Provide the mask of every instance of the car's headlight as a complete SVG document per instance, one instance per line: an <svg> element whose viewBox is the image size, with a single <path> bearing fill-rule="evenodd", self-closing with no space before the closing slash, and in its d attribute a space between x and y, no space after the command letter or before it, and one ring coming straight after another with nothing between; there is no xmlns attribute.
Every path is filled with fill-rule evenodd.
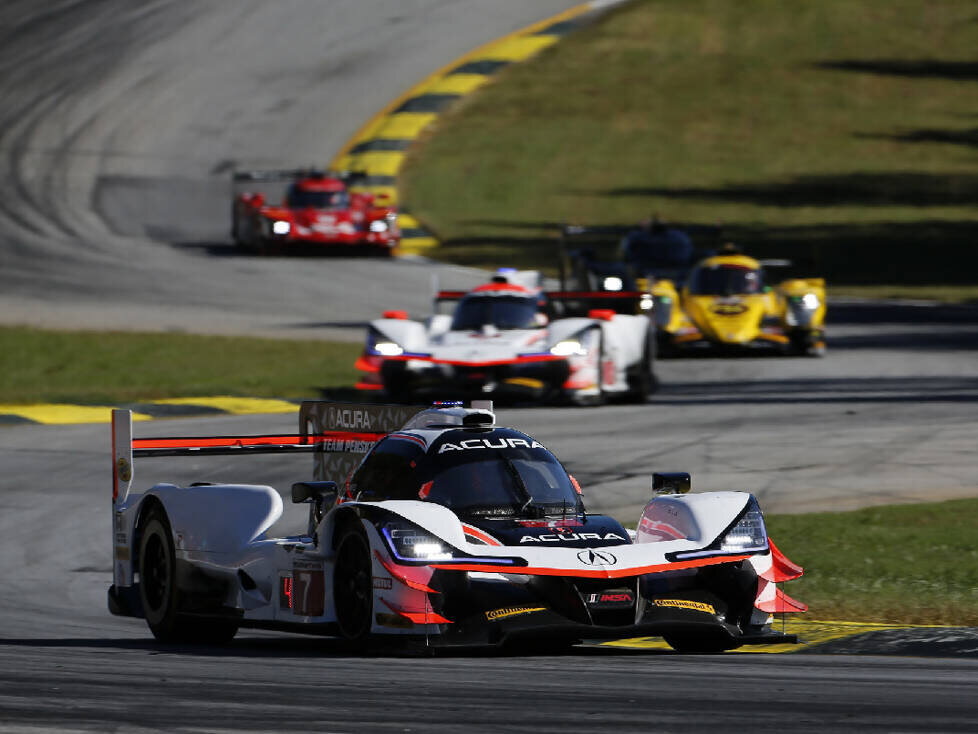
<svg viewBox="0 0 978 734"><path fill-rule="evenodd" d="M272 230L274 234L279 235L287 235L291 230L291 225L288 221L280 220L275 220L272 225Z"/></svg>
<svg viewBox="0 0 978 734"><path fill-rule="evenodd" d="M396 560L411 561L441 561L453 559L452 549L435 536L418 527L406 522L389 522L384 524L381 531Z"/></svg>
<svg viewBox="0 0 978 734"><path fill-rule="evenodd" d="M766 550L768 545L766 528L762 514L756 500L752 498L745 513L737 523L720 538L720 550L727 552L750 552Z"/></svg>
<svg viewBox="0 0 978 734"><path fill-rule="evenodd" d="M603 281L603 290L608 291L621 291L623 287L623 282L621 278L616 276L606 276Z"/></svg>
<svg viewBox="0 0 978 734"><path fill-rule="evenodd" d="M582 356L587 354L587 350L583 346L580 341L573 339L560 341L550 349L551 354L558 356Z"/></svg>
<svg viewBox="0 0 978 734"><path fill-rule="evenodd" d="M679 552L669 559L677 561L728 554L734 555L762 553L768 550L769 546L766 528L762 514L755 498L751 497L748 505L738 521L725 533L707 548L700 550Z"/></svg>
<svg viewBox="0 0 978 734"><path fill-rule="evenodd" d="M807 293L802 296L791 296L789 299L793 306L807 310L814 310L818 308L821 302L815 293Z"/></svg>
<svg viewBox="0 0 978 734"><path fill-rule="evenodd" d="M387 222L380 220L375 220L370 223L369 228L371 232L378 233L386 232L389 228Z"/></svg>
<svg viewBox="0 0 978 734"><path fill-rule="evenodd" d="M379 341L374 346L374 350L379 354L383 356L398 356L404 353L404 349L397 344L389 341Z"/></svg>

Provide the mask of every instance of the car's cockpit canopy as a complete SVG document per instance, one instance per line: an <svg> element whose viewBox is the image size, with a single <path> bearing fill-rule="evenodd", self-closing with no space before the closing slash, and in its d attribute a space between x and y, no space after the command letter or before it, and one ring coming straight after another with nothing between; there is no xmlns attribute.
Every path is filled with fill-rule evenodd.
<svg viewBox="0 0 978 734"><path fill-rule="evenodd" d="M455 331L478 331L489 325L500 330L537 328L546 324L545 301L541 296L519 294L507 295L483 295L476 293L464 296L455 308L451 329Z"/></svg>
<svg viewBox="0 0 978 734"><path fill-rule="evenodd" d="M308 182L302 181L291 184L288 190L286 198L286 205L291 208L302 209L306 208L323 209L344 209L350 206L349 196L342 184L335 186L324 185L322 180L314 180Z"/></svg>
<svg viewBox="0 0 978 734"><path fill-rule="evenodd" d="M706 264L697 266L691 273L688 282L689 294L694 295L705 295L726 296L762 293L763 289L763 278L761 270L740 265L730 264Z"/></svg>
<svg viewBox="0 0 978 734"><path fill-rule="evenodd" d="M548 450L529 436L510 428L461 428L442 432L426 451L421 441L406 434L392 434L381 440L364 460L351 478L349 492L357 500L368 501L420 499L448 507L461 516L489 518L531 518L576 515L583 511L581 498L566 470Z"/></svg>

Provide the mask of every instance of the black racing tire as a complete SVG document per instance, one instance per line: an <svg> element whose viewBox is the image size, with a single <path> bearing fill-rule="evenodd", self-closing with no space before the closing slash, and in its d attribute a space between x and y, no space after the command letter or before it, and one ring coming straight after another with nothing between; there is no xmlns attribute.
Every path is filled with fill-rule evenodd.
<svg viewBox="0 0 978 734"><path fill-rule="evenodd" d="M358 520L342 530L336 545L336 557L333 582L333 594L338 628L342 637L351 643L366 644L370 634L373 614L373 574L369 543L365 533Z"/></svg>
<svg viewBox="0 0 978 734"><path fill-rule="evenodd" d="M721 653L741 646L728 635L721 631L715 631L696 631L671 633L662 635L664 639L675 651L685 654L712 654Z"/></svg>
<svg viewBox="0 0 978 734"><path fill-rule="evenodd" d="M806 331L794 331L789 334L788 354L792 356L823 357L826 353L824 342L817 338L812 332Z"/></svg>
<svg viewBox="0 0 978 734"><path fill-rule="evenodd" d="M156 507L150 513L142 530L139 548L139 561L140 595L144 616L151 632L158 641L167 643L188 642L211 644L223 644L234 638L238 628L236 621L217 618L195 618L179 614L180 592L177 582L175 550L170 525L165 511Z"/></svg>
<svg viewBox="0 0 978 734"><path fill-rule="evenodd" d="M645 404L658 387L658 381L654 371L654 364L655 338L651 331L646 337L642 356L640 362L629 376L629 390L627 394L628 403Z"/></svg>
<svg viewBox="0 0 978 734"><path fill-rule="evenodd" d="M603 332L598 327L598 352L597 375L598 394L592 398L590 404L594 406L600 406L607 404L607 395L604 389L603 382L604 342Z"/></svg>

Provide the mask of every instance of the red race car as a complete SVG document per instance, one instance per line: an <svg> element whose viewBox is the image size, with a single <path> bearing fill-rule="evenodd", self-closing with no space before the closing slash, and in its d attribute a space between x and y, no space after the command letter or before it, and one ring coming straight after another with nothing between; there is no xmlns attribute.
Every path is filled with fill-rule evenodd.
<svg viewBox="0 0 978 734"><path fill-rule="evenodd" d="M357 174L305 170L237 171L233 173L234 199L232 217L232 238L240 248L257 252L307 251L322 248L368 248L380 254L392 255L400 239L395 207L387 206L371 193L351 191L351 187L361 176ZM286 184L282 204L269 203L266 198L268 191L243 189L271 189L276 184Z"/></svg>

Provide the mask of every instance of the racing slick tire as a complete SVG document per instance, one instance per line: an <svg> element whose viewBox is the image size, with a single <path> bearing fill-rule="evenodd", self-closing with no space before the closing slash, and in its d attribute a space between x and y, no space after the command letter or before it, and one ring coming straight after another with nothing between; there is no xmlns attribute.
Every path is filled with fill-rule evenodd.
<svg viewBox="0 0 978 734"><path fill-rule="evenodd" d="M373 575L369 544L363 529L357 524L350 524L342 532L337 542L333 587L337 623L342 637L349 642L356 644L365 644L371 632L373 611Z"/></svg>
<svg viewBox="0 0 978 734"><path fill-rule="evenodd" d="M237 624L230 620L210 618L197 618L179 614L180 594L176 579L176 560L171 528L165 512L159 507L151 511L143 528L139 549L140 597L145 618L154 637L161 642L190 642L210 644L223 644L233 639L238 629Z"/></svg>
<svg viewBox="0 0 978 734"><path fill-rule="evenodd" d="M662 635L664 640L677 652L685 654L701 654L720 653L740 646L737 642L721 631L701 631L675 632Z"/></svg>
<svg viewBox="0 0 978 734"><path fill-rule="evenodd" d="M789 334L789 340L788 351L789 355L796 356L823 357L826 351L824 342L816 333L809 331L794 331Z"/></svg>
<svg viewBox="0 0 978 734"><path fill-rule="evenodd" d="M627 394L627 402L642 404L646 403L650 395L658 389L658 381L654 372L655 337L650 331L646 337L642 356L639 362L628 376L629 390Z"/></svg>

